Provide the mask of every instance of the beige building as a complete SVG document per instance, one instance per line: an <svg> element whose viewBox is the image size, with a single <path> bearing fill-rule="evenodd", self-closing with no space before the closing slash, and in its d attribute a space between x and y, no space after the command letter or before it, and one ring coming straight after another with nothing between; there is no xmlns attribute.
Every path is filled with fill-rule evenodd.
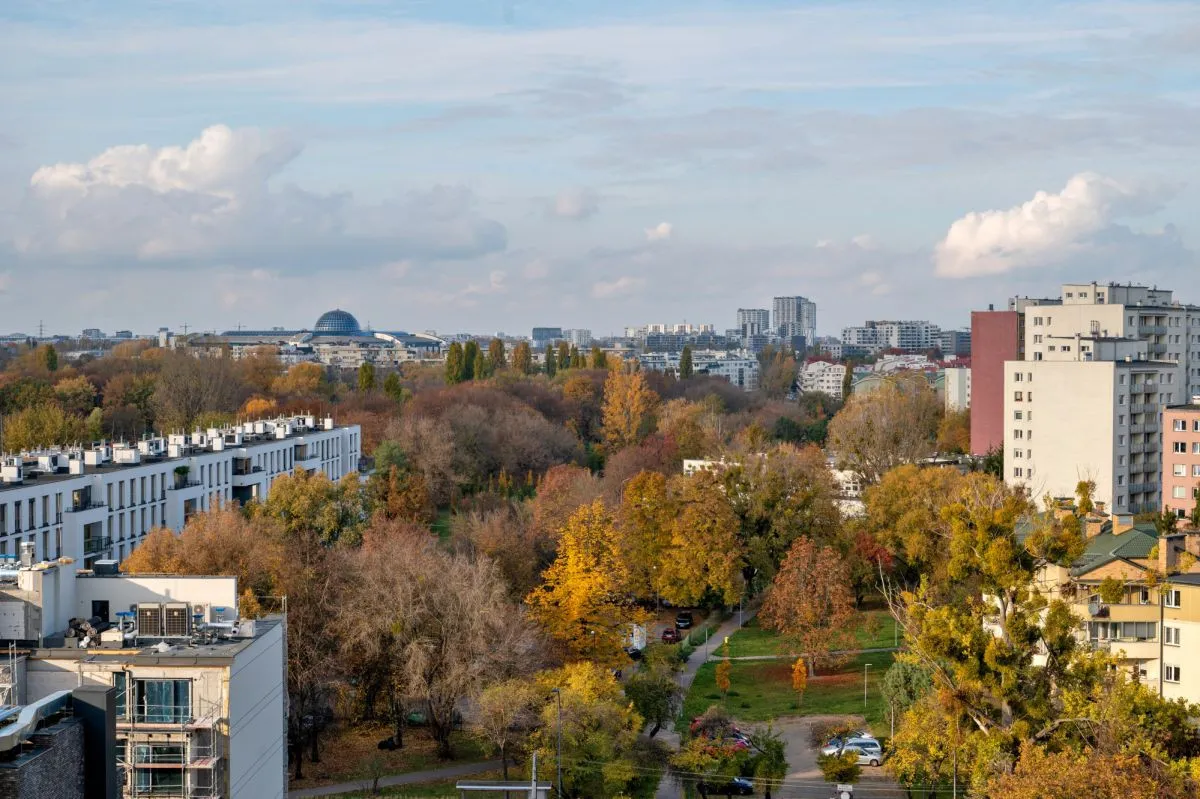
<svg viewBox="0 0 1200 799"><path fill-rule="evenodd" d="M1163 451L1161 500L1164 512L1171 512L1180 520L1188 519L1200 500L1200 397L1192 397L1190 404L1167 407L1163 411Z"/></svg>

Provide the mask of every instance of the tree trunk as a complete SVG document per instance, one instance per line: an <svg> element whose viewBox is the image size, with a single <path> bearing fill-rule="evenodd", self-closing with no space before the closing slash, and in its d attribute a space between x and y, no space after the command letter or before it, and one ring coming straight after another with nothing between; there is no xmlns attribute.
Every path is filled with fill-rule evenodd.
<svg viewBox="0 0 1200 799"><path fill-rule="evenodd" d="M508 772L508 761L505 749L501 747L500 751L502 762L502 779L507 781L509 777Z"/></svg>
<svg viewBox="0 0 1200 799"><path fill-rule="evenodd" d="M403 703L399 701L393 688L390 694L389 700L393 723L393 740L397 749L403 749L403 744L404 710Z"/></svg>
<svg viewBox="0 0 1200 799"><path fill-rule="evenodd" d="M313 722L310 726L310 762L315 763L320 763L319 752L319 730L314 716Z"/></svg>
<svg viewBox="0 0 1200 799"><path fill-rule="evenodd" d="M303 742L302 737L291 745L292 755L295 766L293 779L298 780L303 779L302 763L303 759Z"/></svg>
<svg viewBox="0 0 1200 799"><path fill-rule="evenodd" d="M660 731L661 727L661 721L656 721L650 732L648 737L652 738Z"/></svg>

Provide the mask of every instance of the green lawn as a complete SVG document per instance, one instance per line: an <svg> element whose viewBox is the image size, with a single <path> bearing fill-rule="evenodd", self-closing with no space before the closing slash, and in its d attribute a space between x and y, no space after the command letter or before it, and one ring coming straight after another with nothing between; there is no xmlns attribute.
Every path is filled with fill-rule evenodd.
<svg viewBox="0 0 1200 799"><path fill-rule="evenodd" d="M686 698L677 729L685 731L691 720L712 705L723 705L738 720L758 722L786 716L815 715L864 715L870 725L880 729L886 720L884 704L879 693L879 681L894 659L891 653L859 655L835 673L810 678L803 698L799 703L791 685L791 665L787 660L743 662L732 661L731 684L728 696L723 700L715 682L716 662L711 661L701 666ZM868 697L865 708L863 700L863 664L868 664Z"/></svg>
<svg viewBox="0 0 1200 799"><path fill-rule="evenodd" d="M723 644L714 651L717 656L728 656L739 657L789 654L776 634L761 627L756 616L742 628L734 633L730 638L728 647ZM857 648L865 649L894 647L895 643L896 623L888 612L879 610L868 610L861 613L863 625L856 631Z"/></svg>
<svg viewBox="0 0 1200 799"><path fill-rule="evenodd" d="M410 797L414 799L433 799L443 797L450 799L458 799L459 794L455 789L456 779L389 788L381 788L376 796L391 797ZM485 772L461 778L463 780L478 780L501 779L501 772L498 770L493 772ZM369 790L340 795L352 799L361 799L372 795ZM519 779L514 768L510 773L510 779Z"/></svg>

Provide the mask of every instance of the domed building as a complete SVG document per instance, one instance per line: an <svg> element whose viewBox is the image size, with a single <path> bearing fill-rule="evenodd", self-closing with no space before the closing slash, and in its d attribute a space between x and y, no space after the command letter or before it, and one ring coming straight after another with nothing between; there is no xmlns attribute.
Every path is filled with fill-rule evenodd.
<svg viewBox="0 0 1200 799"><path fill-rule="evenodd" d="M362 336L362 330L356 318L348 312L338 309L321 314L313 329L313 334L319 336Z"/></svg>

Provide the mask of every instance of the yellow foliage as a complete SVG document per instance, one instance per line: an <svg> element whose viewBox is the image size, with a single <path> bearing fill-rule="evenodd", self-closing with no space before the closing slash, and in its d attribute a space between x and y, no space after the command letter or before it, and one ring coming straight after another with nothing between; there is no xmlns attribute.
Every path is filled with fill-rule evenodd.
<svg viewBox="0 0 1200 799"><path fill-rule="evenodd" d="M803 657L796 660L792 668L792 682L793 690L798 694L802 696L806 689L808 676L807 665Z"/></svg>
<svg viewBox="0 0 1200 799"><path fill-rule="evenodd" d="M255 395L246 401L241 410L241 415L250 418L261 418L272 413L277 408L277 402L273 399Z"/></svg>

